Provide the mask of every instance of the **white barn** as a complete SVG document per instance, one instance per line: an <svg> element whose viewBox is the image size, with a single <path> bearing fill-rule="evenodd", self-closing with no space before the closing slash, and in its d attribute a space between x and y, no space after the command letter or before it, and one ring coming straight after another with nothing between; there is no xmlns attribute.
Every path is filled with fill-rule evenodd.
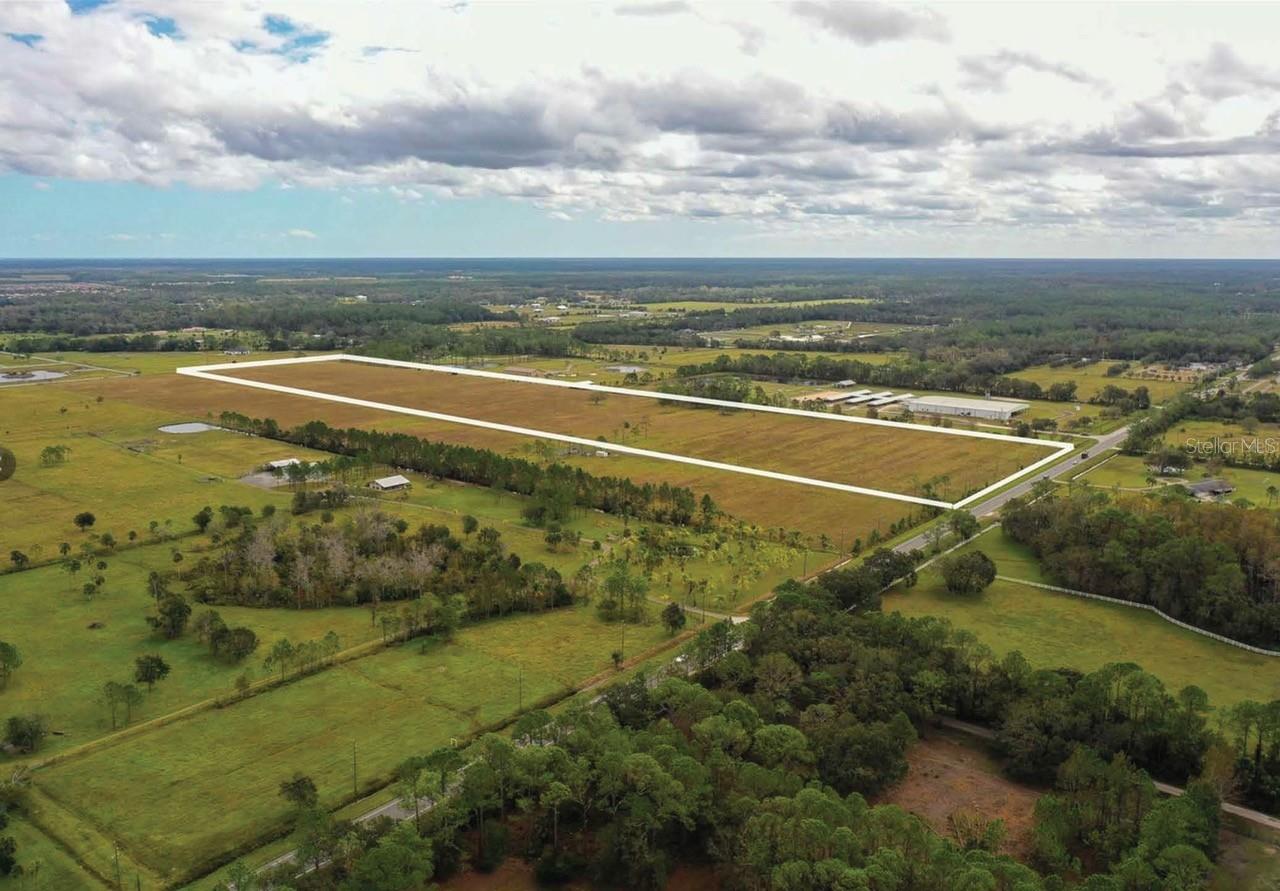
<svg viewBox="0 0 1280 891"><path fill-rule="evenodd" d="M905 401L904 405L913 412L948 416L969 417L993 420L1008 421L1016 414L1029 408L1029 404L1023 402L944 396L918 396Z"/></svg>

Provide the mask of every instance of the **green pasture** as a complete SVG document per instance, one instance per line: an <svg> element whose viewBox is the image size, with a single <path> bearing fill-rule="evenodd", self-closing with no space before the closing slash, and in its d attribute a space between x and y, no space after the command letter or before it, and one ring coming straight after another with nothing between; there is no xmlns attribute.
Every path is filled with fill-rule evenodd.
<svg viewBox="0 0 1280 891"><path fill-rule="evenodd" d="M498 527L508 548L526 560L544 563L569 578L581 565L627 551L638 557L637 534L644 524L630 523L597 511L579 510L564 528L581 533L583 541L575 547L561 546L553 551L545 544L545 530L528 526L520 515L528 500L512 493L442 481L430 481L416 474L408 474L416 482L407 495L385 500L385 506L415 524L424 522L443 523L461 535L462 516L473 515L483 524ZM668 557L652 572L649 596L703 605L701 594L690 600L691 583L707 582L707 607L714 610L734 607L764 595L784 579L801 575L833 560L835 554L815 551L806 556L803 550L755 537L730 537L721 545L716 536L680 530L676 536L696 547L696 554L683 561ZM590 543L601 541L601 551L595 551Z"/></svg>
<svg viewBox="0 0 1280 891"><path fill-rule="evenodd" d="M0 834L12 837L17 844L17 859L25 874L17 877L0 878L0 888L4 891L60 891L64 889L89 889L105 891L108 887L83 868L71 855L27 820L11 813L8 827Z"/></svg>
<svg viewBox="0 0 1280 891"><path fill-rule="evenodd" d="M196 352L107 352L67 351L38 354L41 360L75 362L133 374L159 374L172 373L177 367L295 357L307 353L294 351L276 352L256 350L245 356L229 356L220 351Z"/></svg>
<svg viewBox="0 0 1280 891"><path fill-rule="evenodd" d="M253 848L255 841L285 825L290 810L278 794L279 783L297 770L313 778L328 808L378 785L408 754L427 751L479 731L532 704L610 667L609 654L620 645L621 628L600 623L589 609L508 618L463 630L452 643L413 643L325 670L228 707L203 713L39 772L38 788L119 840L132 856L171 879L189 878L203 871L224 853ZM667 638L658 626L629 627L627 647L637 653Z"/></svg>
<svg viewBox="0 0 1280 891"><path fill-rule="evenodd" d="M1194 482L1210 477L1209 469L1202 463L1195 463L1179 477L1156 477L1141 456L1117 455L1109 461L1100 464L1079 477L1078 481L1100 488L1118 488L1133 490L1152 489L1152 478L1156 487L1176 484L1180 480ZM1212 473L1212 477L1224 479L1236 488L1226 497L1227 501L1243 498L1261 507L1275 506L1278 501L1267 492L1268 488L1280 488L1280 474L1271 471L1224 466Z"/></svg>
<svg viewBox="0 0 1280 891"><path fill-rule="evenodd" d="M922 571L917 587L895 589L884 597L884 609L911 616L936 615L972 632L999 655L1017 649L1037 667L1068 667L1091 671L1111 662L1135 662L1160 678L1173 692L1193 683L1206 691L1214 705L1223 707L1247 698L1265 702L1280 698L1280 658L1258 655L1179 628L1147 611L1055 593L1025 585L999 580L977 597L962 597L947 593L935 566ZM983 550L995 561L1001 575L1033 581L1040 580L1033 557L1014 543L1002 540L1003 533L995 529L965 547Z"/></svg>
<svg viewBox="0 0 1280 891"><path fill-rule="evenodd" d="M318 638L333 629L347 647L380 635L365 609L269 610L230 606L215 607L228 624L250 626L262 641L259 651L237 666L214 660L192 634L172 641L155 636L144 619L153 609L145 582L150 571L172 569L169 543L125 550L109 556L103 593L88 601L81 592L84 572L74 577L57 565L0 576L0 599L5 617L3 638L18 647L24 661L2 694L5 714L36 712L45 715L53 734L40 753L44 757L111 733L110 714L99 696L106 680L131 681L134 659L143 654L158 653L171 665L172 673L151 691L134 717L135 721L153 719L208 698L232 693L236 678L248 668L257 678L265 675L259 666L265 649L282 636L297 640ZM195 538L176 543L185 549Z"/></svg>
<svg viewBox="0 0 1280 891"><path fill-rule="evenodd" d="M289 491L269 492L234 481L272 460L288 457L319 460L330 456L281 443L220 431L186 434L163 433L158 427L198 419L117 401L111 397L111 380L103 379L90 388L26 387L0 393L0 439L17 455L18 471L0 486L0 514L22 518L22 522L0 524L0 552L6 560L10 550L22 550L35 560L51 558L64 540L76 548L85 537L72 523L74 516L85 509L96 515L93 533L111 532L122 543L131 529L144 536L152 519L176 533L191 530L191 516L205 505L236 504L258 508L269 503L287 507ZM43 449L57 444L70 447L65 462L45 467L40 458Z"/></svg>
<svg viewBox="0 0 1280 891"><path fill-rule="evenodd" d="M646 310L652 313L676 313L721 310L732 312L742 309L749 309L767 306L771 308L802 307L831 303L869 303L873 302L870 298L851 296L827 300L811 300L775 301L765 300L745 302L706 300L680 300L656 303L635 304L633 308Z"/></svg>

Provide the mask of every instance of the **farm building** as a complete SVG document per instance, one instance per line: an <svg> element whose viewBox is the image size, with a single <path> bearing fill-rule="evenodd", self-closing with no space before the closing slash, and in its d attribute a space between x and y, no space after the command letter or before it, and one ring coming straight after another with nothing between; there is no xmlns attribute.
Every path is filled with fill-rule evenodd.
<svg viewBox="0 0 1280 891"><path fill-rule="evenodd" d="M411 486L411 482L409 479L399 474L373 480L368 487L374 489L381 491L393 491L405 489Z"/></svg>
<svg viewBox="0 0 1280 891"><path fill-rule="evenodd" d="M1226 495L1234 491L1234 487L1226 481L1221 479L1208 479L1192 484L1187 484L1186 488L1197 498L1206 499L1212 499Z"/></svg>
<svg viewBox="0 0 1280 891"><path fill-rule="evenodd" d="M290 458L277 460L268 462L267 467L273 470L283 470L291 466L300 464L302 462L294 456Z"/></svg>
<svg viewBox="0 0 1280 891"><path fill-rule="evenodd" d="M845 391L835 390L823 391L807 395L801 398L803 402L813 402L832 403L841 402L849 398L849 393Z"/></svg>
<svg viewBox="0 0 1280 891"><path fill-rule="evenodd" d="M942 396L921 396L908 399L904 405L913 412L942 415L980 418L1007 421L1014 415L1030 407L1027 403L1008 401Z"/></svg>

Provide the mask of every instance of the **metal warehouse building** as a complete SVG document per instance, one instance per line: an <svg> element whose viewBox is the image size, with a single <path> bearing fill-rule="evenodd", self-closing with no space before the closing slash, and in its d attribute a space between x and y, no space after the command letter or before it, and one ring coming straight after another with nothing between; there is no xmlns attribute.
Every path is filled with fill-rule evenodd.
<svg viewBox="0 0 1280 891"><path fill-rule="evenodd" d="M913 412L941 415L980 418L1007 421L1014 415L1029 408L1029 404L1020 402L943 396L920 396L906 400L904 404Z"/></svg>

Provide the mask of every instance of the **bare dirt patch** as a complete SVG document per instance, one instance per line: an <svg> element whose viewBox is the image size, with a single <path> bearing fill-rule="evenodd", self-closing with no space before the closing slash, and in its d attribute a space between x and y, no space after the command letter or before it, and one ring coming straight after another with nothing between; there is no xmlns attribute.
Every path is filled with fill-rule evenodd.
<svg viewBox="0 0 1280 891"><path fill-rule="evenodd" d="M1034 809L1040 790L1010 781L1001 775L996 760L971 741L947 734L937 733L917 743L908 754L909 772L905 780L889 792L879 803L893 803L922 818L938 833L951 837L948 819L956 811L969 811L990 819L1002 819L1007 832L1001 852L1023 860L1031 852L1031 835L1034 824Z"/></svg>

